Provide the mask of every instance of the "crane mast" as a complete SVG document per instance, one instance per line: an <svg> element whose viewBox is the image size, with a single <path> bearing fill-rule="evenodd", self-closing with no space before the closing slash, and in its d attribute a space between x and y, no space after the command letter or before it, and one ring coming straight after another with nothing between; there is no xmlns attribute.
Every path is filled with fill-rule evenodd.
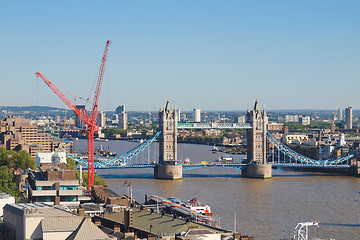
<svg viewBox="0 0 360 240"><path fill-rule="evenodd" d="M94 133L99 130L97 123L98 103L104 74L107 58L108 52L108 48L111 43L112 42L108 40L104 51L97 79L96 88L95 94L90 116L84 108L81 112L58 88L58 87L49 80L43 75L39 71L35 75L41 78L49 87L69 108L84 122L86 126L86 130L88 137L88 190L91 190L91 188L94 184Z"/></svg>

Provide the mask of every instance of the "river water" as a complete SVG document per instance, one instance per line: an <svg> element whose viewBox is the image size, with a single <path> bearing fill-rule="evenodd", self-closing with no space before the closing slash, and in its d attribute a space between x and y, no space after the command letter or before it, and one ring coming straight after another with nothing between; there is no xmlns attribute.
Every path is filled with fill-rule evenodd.
<svg viewBox="0 0 360 240"><path fill-rule="evenodd" d="M106 179L110 188L120 194L127 194L128 188L123 186L125 181L131 182L133 197L143 202L145 194L156 195L167 197L175 197L186 200L196 197L198 200L211 206L212 211L215 217L220 219L222 227L233 230L234 228L243 234L254 236L256 240L289 239L293 238L293 231L297 223L308 221L320 221L320 227L310 227L310 237L320 237L326 239L360 239L360 178L319 173L290 171L281 169L273 169L273 178L264 180L241 178L240 170L234 169L212 167L185 171L183 175L183 179L174 181L153 179L153 169L99 170L96 172ZM222 154L212 154L211 146L188 144L178 144L178 159L190 158L191 162L213 161ZM120 141L109 141L108 143L102 142L95 142L95 149L100 147L107 148L109 143L112 151L122 154L138 145L139 143ZM131 163L145 163L158 160L158 143L153 143L151 147L133 159ZM85 140L78 140L75 145L76 152L84 150L86 144ZM235 161L241 161L243 156L233 155Z"/></svg>

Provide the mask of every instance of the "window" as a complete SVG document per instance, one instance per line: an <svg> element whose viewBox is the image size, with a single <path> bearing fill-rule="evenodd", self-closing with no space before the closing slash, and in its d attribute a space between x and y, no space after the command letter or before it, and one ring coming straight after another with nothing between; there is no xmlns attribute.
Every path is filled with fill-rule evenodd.
<svg viewBox="0 0 360 240"><path fill-rule="evenodd" d="M55 198L54 196L38 196L34 199L36 199L36 202L54 202Z"/></svg>
<svg viewBox="0 0 360 240"><path fill-rule="evenodd" d="M60 196L60 202L74 202L78 201L78 196Z"/></svg>
<svg viewBox="0 0 360 240"><path fill-rule="evenodd" d="M64 186L60 186L60 190L78 190L78 186L66 185L62 185Z"/></svg>

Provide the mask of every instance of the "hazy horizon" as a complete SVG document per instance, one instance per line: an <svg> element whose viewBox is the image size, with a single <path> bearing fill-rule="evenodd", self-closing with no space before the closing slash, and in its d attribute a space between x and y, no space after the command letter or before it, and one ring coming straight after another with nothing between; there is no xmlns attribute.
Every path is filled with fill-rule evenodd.
<svg viewBox="0 0 360 240"><path fill-rule="evenodd" d="M62 101L34 73L38 71L55 84L66 94L65 89L75 95L87 98L96 78L106 41L112 40L100 100L100 110L106 111L114 109L119 105L125 105L131 110L157 111L169 97L171 105L183 109L245 109L252 106L256 97L268 109L336 109L351 106L355 109L360 109L360 43L360 1L355 0L339 1L320 0L316 1L262 1L215 1L209 0L157 1L108 1L104 2L82 1L56 1L4 1L0 11L2 92L0 99L1 105L40 105L45 104L56 107L65 107ZM72 100L72 95L67 95Z"/></svg>

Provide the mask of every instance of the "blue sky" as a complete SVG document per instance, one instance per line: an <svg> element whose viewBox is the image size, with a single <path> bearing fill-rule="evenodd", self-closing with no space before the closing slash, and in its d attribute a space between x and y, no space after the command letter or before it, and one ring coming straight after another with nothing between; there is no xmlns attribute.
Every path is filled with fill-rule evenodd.
<svg viewBox="0 0 360 240"><path fill-rule="evenodd" d="M184 0L180 1L2 1L0 3L0 57L1 83L0 104L8 106L43 105L59 107L65 106L34 73L39 71L58 86L82 97L88 96L97 74L106 40L112 40L100 101L100 110L113 110L119 105L126 105L127 110L158 110L169 97L172 104L183 110L197 108L209 110L243 110L252 105L256 97L269 109L336 109L350 106L360 110L360 1L335 1L331 0L301 1L239 1Z"/></svg>

